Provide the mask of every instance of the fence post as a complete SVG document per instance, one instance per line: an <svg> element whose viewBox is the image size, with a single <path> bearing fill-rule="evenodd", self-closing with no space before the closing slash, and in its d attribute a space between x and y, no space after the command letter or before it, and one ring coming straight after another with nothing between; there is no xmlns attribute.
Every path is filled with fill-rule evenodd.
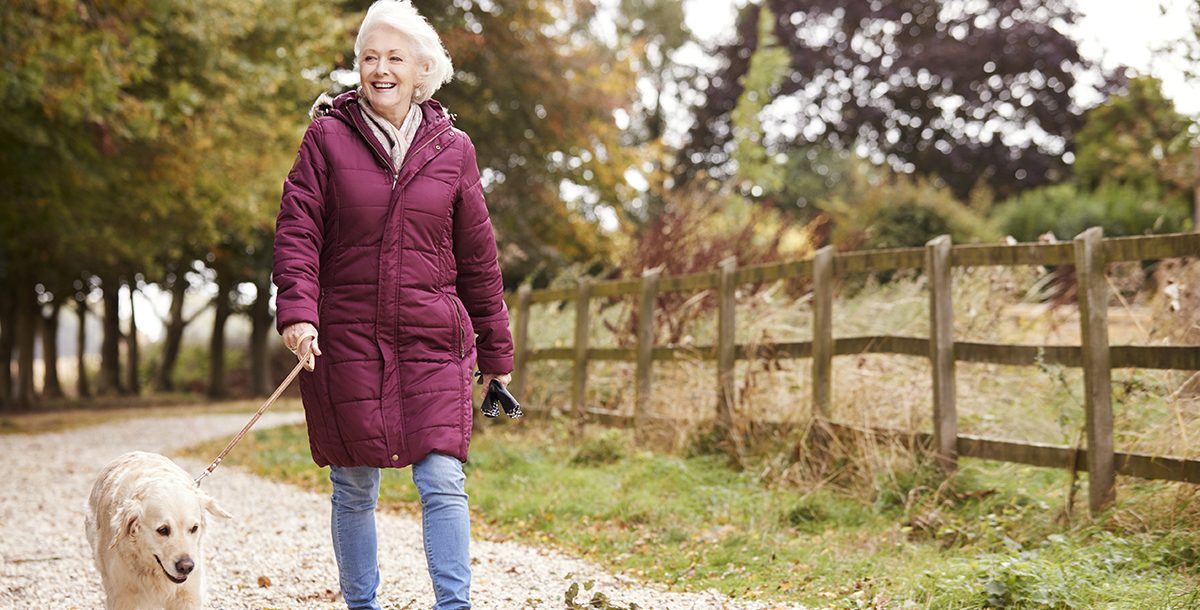
<svg viewBox="0 0 1200 610"><path fill-rule="evenodd" d="M736 389L734 381L734 370L736 351L735 323L736 281L737 261L736 257L728 257L720 262L718 293L718 343L717 348L718 392L717 415L719 424L727 431L733 432L733 410L736 403Z"/></svg>
<svg viewBox="0 0 1200 610"><path fill-rule="evenodd" d="M582 416L585 409L585 398L587 374L587 358L590 305L591 279L583 276L579 281L576 298L576 306L574 358L574 363L572 379L573 383L572 406L578 416Z"/></svg>
<svg viewBox="0 0 1200 610"><path fill-rule="evenodd" d="M813 419L826 419L830 418L832 395L832 369L833 349L832 310L833 246L825 246L816 251L813 261L813 329L812 377Z"/></svg>
<svg viewBox="0 0 1200 610"><path fill-rule="evenodd" d="M1089 510L1094 515L1115 501L1113 418L1111 400L1111 376L1107 318L1108 294L1101 228L1093 226L1074 238L1078 299L1080 314L1082 359L1084 371L1084 400L1086 413L1087 455L1089 478Z"/></svg>
<svg viewBox="0 0 1200 610"><path fill-rule="evenodd" d="M940 466L947 472L957 467L957 427L954 338L951 284L951 238L947 235L941 235L926 243L926 274L928 279L930 295L930 357L932 372L933 400L933 448Z"/></svg>
<svg viewBox="0 0 1200 610"><path fill-rule="evenodd" d="M658 281L661 274L661 268L647 269L643 272L637 334L637 351L636 392L634 408L634 420L636 428L640 428L647 413L651 394L652 362L655 334L655 309Z"/></svg>
<svg viewBox="0 0 1200 610"><path fill-rule="evenodd" d="M525 385L527 365L526 359L528 348L528 331L530 312L530 296L531 288L527 283L518 287L516 309L516 324L514 340L514 366L513 379L514 391L519 395L524 395L526 389Z"/></svg>

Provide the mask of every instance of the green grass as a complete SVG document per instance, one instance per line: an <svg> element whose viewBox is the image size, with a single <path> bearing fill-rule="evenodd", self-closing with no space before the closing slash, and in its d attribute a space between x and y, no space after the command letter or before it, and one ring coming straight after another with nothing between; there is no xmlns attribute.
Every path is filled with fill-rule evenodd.
<svg viewBox="0 0 1200 610"><path fill-rule="evenodd" d="M467 472L476 536L548 545L590 559L611 570L685 591L713 588L738 598L793 600L817 607L877 608L1133 608L1200 607L1200 526L1194 486L1122 480L1119 507L1094 520L1076 515L1071 525L1060 520L1069 483L1066 472L965 459L960 473L945 483L934 470L913 461L878 475L873 493L753 474L778 455L751 458L752 468L736 472L718 455L672 455L646 450L625 430L591 430L573 437L564 422L529 418L517 426L493 426L476 436ZM263 475L326 493L329 488L326 474L311 463L302 426L254 432L228 460ZM389 470L382 481L384 508L416 515L420 507L408 471ZM216 443L188 451L199 458L220 449ZM1082 488L1076 504L1087 501Z"/></svg>
<svg viewBox="0 0 1200 610"><path fill-rule="evenodd" d="M44 405L37 410L20 414L0 416L0 434L41 434L104 424L132 418L178 416L224 413L254 413L262 403L262 399L251 399L211 402L195 395L181 393L169 395L155 394L137 397L106 397L87 401L67 400ZM299 400L294 398L282 398L270 407L270 411L296 411L302 408Z"/></svg>

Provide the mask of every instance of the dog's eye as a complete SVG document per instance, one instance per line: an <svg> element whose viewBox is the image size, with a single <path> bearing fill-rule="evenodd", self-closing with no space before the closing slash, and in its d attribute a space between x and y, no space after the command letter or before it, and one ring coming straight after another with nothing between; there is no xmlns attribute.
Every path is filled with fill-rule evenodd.
<svg viewBox="0 0 1200 610"><path fill-rule="evenodd" d="M169 526L164 525L158 528L156 532L162 536L170 536L171 531Z"/></svg>
<svg viewBox="0 0 1200 610"><path fill-rule="evenodd" d="M193 525L193 526L189 531L189 533L195 534L198 530L200 525L196 524L198 525Z"/></svg>

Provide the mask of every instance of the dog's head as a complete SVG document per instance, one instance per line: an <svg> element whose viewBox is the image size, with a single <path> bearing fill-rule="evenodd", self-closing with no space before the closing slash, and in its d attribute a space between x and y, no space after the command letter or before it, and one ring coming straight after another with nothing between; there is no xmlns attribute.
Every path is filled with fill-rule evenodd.
<svg viewBox="0 0 1200 610"><path fill-rule="evenodd" d="M206 525L206 513L225 518L231 517L213 498L198 489L175 485L164 485L149 488L125 501L114 515L112 526L118 533L113 545L125 542L131 546L138 561L146 571L161 571L164 577L179 585L185 582L201 560L201 541Z"/></svg>

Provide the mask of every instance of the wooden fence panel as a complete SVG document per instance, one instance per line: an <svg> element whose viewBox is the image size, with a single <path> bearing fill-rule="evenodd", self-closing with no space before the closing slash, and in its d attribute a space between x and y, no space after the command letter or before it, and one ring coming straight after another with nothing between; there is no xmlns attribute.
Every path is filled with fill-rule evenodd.
<svg viewBox="0 0 1200 610"><path fill-rule="evenodd" d="M516 326L514 336L514 370L513 379L514 391L519 395L524 394L526 390L528 347L528 336L529 320L531 308L530 303L530 288L529 284L524 284L518 289L516 307Z"/></svg>
<svg viewBox="0 0 1200 610"><path fill-rule="evenodd" d="M661 278L659 285L659 292L663 293L697 291L716 288L718 284L719 276L718 272L704 272L672 277Z"/></svg>
<svg viewBox="0 0 1200 610"><path fill-rule="evenodd" d="M812 378L813 416L828 419L831 413L832 393L832 361L834 353L834 345L832 321L833 279L833 263L834 251L830 245L817 250L813 262L813 339L811 343L812 361Z"/></svg>
<svg viewBox="0 0 1200 610"><path fill-rule="evenodd" d="M1079 300L1084 378L1084 396L1088 445L1089 507L1094 515L1115 501L1113 423L1111 400L1111 376L1107 321L1108 292L1101 229L1092 227L1074 239Z"/></svg>
<svg viewBox="0 0 1200 610"><path fill-rule="evenodd" d="M718 309L717 384L717 406L718 420L726 430L733 430L733 413L736 402L736 387L734 381L734 368L736 351L735 322L736 288L735 276L737 269L737 258L731 257L720 262L720 275Z"/></svg>
<svg viewBox="0 0 1200 610"><path fill-rule="evenodd" d="M952 250L950 236L944 235L931 240L926 247L926 275L929 286L930 304L930 328L929 355L932 372L933 425L934 449L940 466L945 470L953 470L956 466L956 448L957 428L954 341L950 255Z"/></svg>
<svg viewBox="0 0 1200 610"><path fill-rule="evenodd" d="M925 265L925 248L901 248L899 249L887 249L840 253L836 254L834 258L834 273L838 275L856 272L872 272L902 269L919 269Z"/></svg>
<svg viewBox="0 0 1200 610"><path fill-rule="evenodd" d="M1109 262L1154 260L1166 258L1190 256L1200 256L1200 233L1184 233L1167 235L1109 238L1102 241L1103 259Z"/></svg>
<svg viewBox="0 0 1200 610"><path fill-rule="evenodd" d="M1110 346L1111 368L1134 368L1196 371L1200 370L1200 346Z"/></svg>
<svg viewBox="0 0 1200 610"><path fill-rule="evenodd" d="M954 342L955 361L1018 366L1031 366L1041 362L1048 365L1083 368L1082 349L1078 346L1045 346ZM1190 371L1200 370L1200 346L1110 346L1111 368L1135 368ZM832 355L890 354L929 357L929 340L921 337L891 336L874 336L846 337L833 339ZM734 346L736 360L763 359L813 358L815 353L813 341L764 343ZM710 345L682 347L656 346L650 351L652 361L716 360L716 348ZM556 360L573 360L574 351L571 347L525 349L525 361ZM636 353L627 349L599 350L589 347L589 352L610 354L603 359L619 359L618 355ZM636 362L636 356L629 356L629 362Z"/></svg>
<svg viewBox="0 0 1200 610"><path fill-rule="evenodd" d="M738 285L763 283L812 276L814 260L800 260L781 263L774 263L742 267L738 269L736 279Z"/></svg>
<svg viewBox="0 0 1200 610"><path fill-rule="evenodd" d="M1012 245L962 245L954 246L951 253L951 264L956 267L1040 265L1055 265L1072 264L1074 260L1073 245L1069 242L1046 244L1024 243Z"/></svg>
<svg viewBox="0 0 1200 610"><path fill-rule="evenodd" d="M637 362L637 394L633 420L650 416L645 410L651 394L650 373L654 361L716 360L718 371L718 420L731 427L736 388L733 383L734 362L741 359L813 358L813 416L827 417L832 403L832 356L860 354L898 354L929 358L933 364L935 434L893 432L921 446L935 448L946 459L957 455L1064 468L1086 469L1090 474L1089 505L1093 513L1114 502L1115 474L1200 483L1200 461L1114 452L1110 369L1127 367L1200 371L1200 346L1108 346L1106 262L1194 256L1200 252L1200 233L1104 239L1098 229L1090 229L1071 242L1053 244L979 245L951 246L947 240L935 240L925 247L835 254L825 247L813 259L738 268L734 259L726 259L719 270L678 276L595 282L584 277L576 288L517 291L514 382L519 392L525 388L528 363L541 360L573 360L572 405L581 414L592 413L586 407L587 364L592 359ZM953 341L949 279L951 266L1056 265L1073 263L1078 269L1082 346L1002 345ZM1088 449L958 436L954 408L954 370L956 361L1025 366L1039 364L1084 368ZM831 285L834 274L891 270L923 267L930 274L931 338L892 336L833 337ZM740 284L761 283L811 276L814 286L813 342L735 344L735 292ZM653 346L653 305L657 294L718 289L718 340L716 345L676 347ZM637 348L594 348L588 347L589 299L642 294ZM528 349L530 304L576 300L575 346ZM869 431L877 437L888 431Z"/></svg>
<svg viewBox="0 0 1200 610"><path fill-rule="evenodd" d="M652 389L652 368L655 334L655 306L657 295L657 285L661 273L661 269L645 270L641 283L641 297L638 317L636 387L634 410L635 421L640 422L648 410Z"/></svg>
<svg viewBox="0 0 1200 610"><path fill-rule="evenodd" d="M574 363L572 378L573 383L572 406L576 413L582 413L585 407L586 396L587 367L590 318L590 296L591 282L589 278L585 277L580 279L577 289L575 308Z"/></svg>

